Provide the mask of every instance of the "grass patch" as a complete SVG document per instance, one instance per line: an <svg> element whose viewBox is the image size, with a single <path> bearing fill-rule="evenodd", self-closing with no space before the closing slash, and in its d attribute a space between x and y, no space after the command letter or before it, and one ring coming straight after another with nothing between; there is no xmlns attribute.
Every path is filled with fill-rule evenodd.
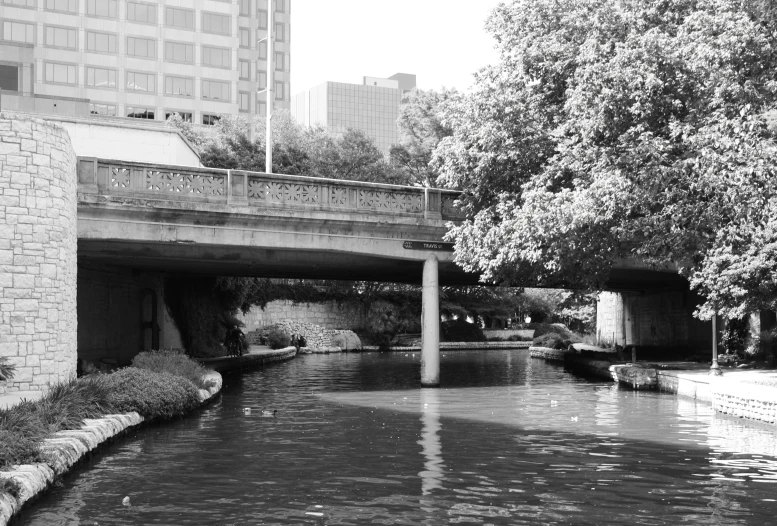
<svg viewBox="0 0 777 526"><path fill-rule="evenodd" d="M161 351L141 352L131 361L133 367L159 373L167 373L187 379L199 388L206 389L210 386L210 382L204 381L203 377L207 372L207 370L187 356L178 352L170 350L159 350Z"/></svg>

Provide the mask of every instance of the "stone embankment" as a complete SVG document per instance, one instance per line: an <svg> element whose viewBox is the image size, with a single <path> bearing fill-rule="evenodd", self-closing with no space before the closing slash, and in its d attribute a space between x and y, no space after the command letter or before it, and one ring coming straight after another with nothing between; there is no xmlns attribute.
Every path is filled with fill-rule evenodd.
<svg viewBox="0 0 777 526"><path fill-rule="evenodd" d="M517 342L440 342L440 351L465 350L493 350L516 349L528 349L531 342L523 342L519 341ZM421 350L421 346L393 346L386 350L389 352L417 352ZM362 351L379 351L382 349L378 346L370 346L366 345L362 347Z"/></svg>
<svg viewBox="0 0 777 526"><path fill-rule="evenodd" d="M78 462L91 452L143 423L145 418L135 412L126 414L108 415L98 419L85 419L81 429L60 431L44 441L41 448L45 462L36 464L15 466L10 470L0 472L0 478L14 480L21 490L16 497L0 491L0 526L5 526L25 505L39 496L60 476L66 473ZM204 378L206 385L210 385L209 389L199 389L200 404L205 404L220 392L222 385L222 376L216 371L205 374Z"/></svg>

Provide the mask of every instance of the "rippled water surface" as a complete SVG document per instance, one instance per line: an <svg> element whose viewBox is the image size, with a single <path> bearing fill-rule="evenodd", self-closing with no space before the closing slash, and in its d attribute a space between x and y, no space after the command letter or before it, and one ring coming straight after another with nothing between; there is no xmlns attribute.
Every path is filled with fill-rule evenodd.
<svg viewBox="0 0 777 526"><path fill-rule="evenodd" d="M775 427L714 414L706 405L668 395L622 391L611 384L584 381L519 351L447 352L442 356L442 389L418 389L419 354L311 355L241 376L227 376L221 399L187 419L136 431L95 456L25 514L20 525L439 524L774 524L777 511L777 450ZM260 409L279 409L278 418L262 418ZM132 507L121 506L123 496L131 497Z"/></svg>

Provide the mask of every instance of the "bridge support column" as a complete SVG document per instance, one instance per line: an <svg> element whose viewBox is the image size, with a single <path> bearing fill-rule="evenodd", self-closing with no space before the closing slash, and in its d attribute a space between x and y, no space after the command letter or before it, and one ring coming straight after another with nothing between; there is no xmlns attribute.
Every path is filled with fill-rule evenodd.
<svg viewBox="0 0 777 526"><path fill-rule="evenodd" d="M421 370L421 387L439 387L440 351L439 345L440 337L438 260L436 255L430 254L424 263L422 289L422 347Z"/></svg>

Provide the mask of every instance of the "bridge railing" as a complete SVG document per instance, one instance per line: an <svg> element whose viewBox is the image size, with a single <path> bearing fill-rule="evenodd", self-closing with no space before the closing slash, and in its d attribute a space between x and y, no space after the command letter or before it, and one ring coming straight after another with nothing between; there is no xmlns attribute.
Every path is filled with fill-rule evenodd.
<svg viewBox="0 0 777 526"><path fill-rule="evenodd" d="M175 166L79 157L78 162L79 192L86 193L154 199L245 205L266 208L284 207L378 214L399 214L434 219L457 220L462 217L455 205L460 192L449 190L412 187L355 181L206 168Z"/></svg>

